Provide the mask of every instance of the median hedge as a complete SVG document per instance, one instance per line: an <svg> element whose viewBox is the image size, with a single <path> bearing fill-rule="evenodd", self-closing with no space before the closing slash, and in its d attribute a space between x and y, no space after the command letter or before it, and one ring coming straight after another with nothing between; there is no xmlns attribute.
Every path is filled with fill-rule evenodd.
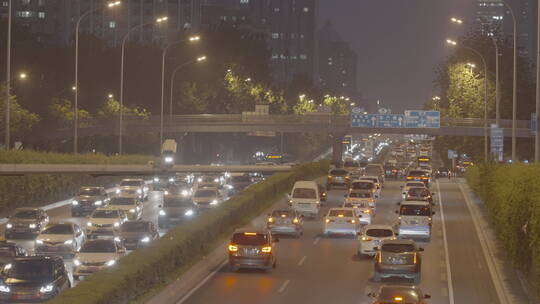
<svg viewBox="0 0 540 304"><path fill-rule="evenodd" d="M501 241L509 258L516 267L526 273L534 285L538 295L540 296L540 166L520 164L506 165L488 164L469 168L466 175L467 180L470 186L486 205L499 240Z"/></svg>
<svg viewBox="0 0 540 304"><path fill-rule="evenodd" d="M149 290L158 285L166 282L166 278L177 271L182 266L196 262L213 249L212 246L219 240L229 236L233 229L245 225L254 217L260 214L290 190L295 180L310 179L326 173L329 166L328 162L320 162L295 167L291 172L275 174L266 180L249 188L230 199L218 208L205 212L189 223L175 227L149 248L138 250L123 258L119 262L114 268L104 270L90 277L73 288L64 292L50 303L61 304L82 303L91 304L128 303L143 295Z"/></svg>
<svg viewBox="0 0 540 304"><path fill-rule="evenodd" d="M34 175L16 176L0 176L0 217L5 216L16 207L31 206L42 206L57 201L66 199L70 197L82 186L103 186L112 185L119 178L106 177L94 178L87 175L77 175L73 174L59 175L35 174ZM0 150L0 163L20 163L35 164L39 163L72 164L145 164L154 158L147 156L135 155L115 156L109 157L99 154L81 154L77 155L29 151L12 151Z"/></svg>

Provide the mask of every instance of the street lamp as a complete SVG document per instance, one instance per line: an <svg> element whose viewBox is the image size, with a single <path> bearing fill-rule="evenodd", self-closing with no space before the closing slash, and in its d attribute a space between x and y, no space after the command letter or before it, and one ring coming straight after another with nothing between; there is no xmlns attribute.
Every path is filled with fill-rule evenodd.
<svg viewBox="0 0 540 304"><path fill-rule="evenodd" d="M462 22L464 21L458 18L453 17L450 19L452 23L460 24L464 23Z"/></svg>
<svg viewBox="0 0 540 304"><path fill-rule="evenodd" d="M473 73L473 69L477 66L475 64L468 62L466 64L469 68L470 66L470 70L471 74Z"/></svg>
<svg viewBox="0 0 540 304"><path fill-rule="evenodd" d="M163 132L164 126L164 100L165 78L165 61L168 51L172 46L183 43L188 41L193 42L200 41L200 36L192 36L187 39L174 42L169 44L162 50L161 83L161 101L160 124L160 147L161 147L163 140L164 130ZM168 17L163 17L165 18L161 18L161 21L157 20L160 22L166 21Z"/></svg>
<svg viewBox="0 0 540 304"><path fill-rule="evenodd" d="M170 103L169 107L170 117L170 121L172 121L173 113L173 100L174 84L174 80L177 72L188 65L197 62L197 63L201 62L206 61L207 57L205 56L200 56L194 61L189 61L182 64L176 67L174 71L172 73L170 83Z"/></svg>
<svg viewBox="0 0 540 304"><path fill-rule="evenodd" d="M432 100L437 101L441 100L442 99L438 96L434 96L433 98L432 96Z"/></svg>
<svg viewBox="0 0 540 304"><path fill-rule="evenodd" d="M484 161L488 161L488 133L487 118L488 114L487 107L488 94L487 77L488 77L486 60L482 54L473 48L461 45L465 49L469 50L477 55L481 58L484 68L484 90L485 88L484 97ZM447 39L447 44L452 46L456 46L457 42L451 39Z"/></svg>
<svg viewBox="0 0 540 304"><path fill-rule="evenodd" d="M124 96L124 80L125 46L130 34L136 30L143 27L154 24L159 24L167 20L167 17L161 17L156 19L156 20L152 22L142 23L131 28L128 31L124 36L122 40L121 53L121 61L120 84L120 94L119 101L120 105L119 120L119 130L118 149L120 156L123 151L123 112L124 108L123 104Z"/></svg>
<svg viewBox="0 0 540 304"><path fill-rule="evenodd" d="M114 97L115 96L111 93L109 93L108 96L109 99L113 99Z"/></svg>
<svg viewBox="0 0 540 304"><path fill-rule="evenodd" d="M75 87L78 88L78 71L79 41L79 31L81 22L84 18L90 14L98 11L102 9L102 6L92 10L88 10L79 17L76 24L75 35ZM74 104L74 129L73 150L74 154L78 154L78 90L73 90L75 91ZM106 7L110 9L120 6L121 1L108 2Z"/></svg>
<svg viewBox="0 0 540 304"><path fill-rule="evenodd" d="M8 151L10 148L10 98L11 64L11 37L12 15L12 0L9 0L8 5L8 19L7 42L7 51L6 74L6 90L5 113L5 147Z"/></svg>
<svg viewBox="0 0 540 304"><path fill-rule="evenodd" d="M245 79L245 82L251 82L252 79L249 77Z"/></svg>

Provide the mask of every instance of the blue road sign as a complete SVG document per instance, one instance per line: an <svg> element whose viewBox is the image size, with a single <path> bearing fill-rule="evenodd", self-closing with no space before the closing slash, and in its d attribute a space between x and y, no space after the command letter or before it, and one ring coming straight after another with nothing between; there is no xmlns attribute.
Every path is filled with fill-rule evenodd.
<svg viewBox="0 0 540 304"><path fill-rule="evenodd" d="M440 112L436 111L405 111L405 128L440 128Z"/></svg>
<svg viewBox="0 0 540 304"><path fill-rule="evenodd" d="M404 123L404 115L400 114L381 114L383 115L378 115L377 126L377 127L384 128L399 128L403 127Z"/></svg>
<svg viewBox="0 0 540 304"><path fill-rule="evenodd" d="M351 114L351 126L354 127L374 128L377 127L377 123L378 117L380 115L374 114Z"/></svg>
<svg viewBox="0 0 540 304"><path fill-rule="evenodd" d="M493 124L490 130L490 140L491 152L494 153L502 153L504 148L504 140L503 129L501 128L496 127Z"/></svg>
<svg viewBox="0 0 540 304"><path fill-rule="evenodd" d="M534 136L536 136L536 113L531 113L531 121L530 119L531 125L531 134Z"/></svg>

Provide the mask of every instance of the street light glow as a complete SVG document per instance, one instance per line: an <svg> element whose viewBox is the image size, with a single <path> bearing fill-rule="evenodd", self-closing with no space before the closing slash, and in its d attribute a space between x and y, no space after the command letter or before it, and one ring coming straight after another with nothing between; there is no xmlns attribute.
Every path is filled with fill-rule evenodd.
<svg viewBox="0 0 540 304"><path fill-rule="evenodd" d="M246 82L250 82L252 79L248 77L248 78L245 79Z"/></svg>
<svg viewBox="0 0 540 304"><path fill-rule="evenodd" d="M442 99L438 96L435 96L431 99L435 101Z"/></svg>
<svg viewBox="0 0 540 304"><path fill-rule="evenodd" d="M198 57L197 60L199 62L205 61L207 58L206 56L200 56L202 57Z"/></svg>
<svg viewBox="0 0 540 304"><path fill-rule="evenodd" d="M72 86L71 90L72 88L72 91L76 91L77 89L77 87L76 86Z"/></svg>
<svg viewBox="0 0 540 304"><path fill-rule="evenodd" d="M455 40L450 39L446 39L447 44L454 46L458 44L457 43Z"/></svg>
<svg viewBox="0 0 540 304"><path fill-rule="evenodd" d="M304 99L306 96L306 94L303 94L299 95L300 100L301 99Z"/></svg>
<svg viewBox="0 0 540 304"><path fill-rule="evenodd" d="M193 36L189 38L189 41L193 41L191 42L195 41L199 41L200 40L200 36Z"/></svg>
<svg viewBox="0 0 540 304"><path fill-rule="evenodd" d="M450 19L452 23L461 24L463 24L463 20L453 17Z"/></svg>
<svg viewBox="0 0 540 304"><path fill-rule="evenodd" d="M165 17L161 17L156 19L157 24L158 23L161 23L167 21L168 19L168 18L166 15Z"/></svg>
<svg viewBox="0 0 540 304"><path fill-rule="evenodd" d="M466 65L472 68L475 68L477 66L474 64L469 62L467 63L466 64Z"/></svg>
<svg viewBox="0 0 540 304"><path fill-rule="evenodd" d="M19 78L22 80L26 79L28 75L24 72L22 72L19 74Z"/></svg>
<svg viewBox="0 0 540 304"><path fill-rule="evenodd" d="M110 2L106 5L110 8L112 8L120 5L121 3L121 1L113 1L115 2Z"/></svg>
<svg viewBox="0 0 540 304"><path fill-rule="evenodd" d="M108 96L109 99L111 99L115 96L111 93L109 93Z"/></svg>

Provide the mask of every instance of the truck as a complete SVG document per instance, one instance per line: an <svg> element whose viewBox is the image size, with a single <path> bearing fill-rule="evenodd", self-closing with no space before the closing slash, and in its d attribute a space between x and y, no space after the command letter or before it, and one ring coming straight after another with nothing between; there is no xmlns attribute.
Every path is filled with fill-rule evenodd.
<svg viewBox="0 0 540 304"><path fill-rule="evenodd" d="M161 149L161 163L162 167L166 168L170 168L174 166L177 149L177 144L175 140L173 139L166 139L163 143Z"/></svg>

